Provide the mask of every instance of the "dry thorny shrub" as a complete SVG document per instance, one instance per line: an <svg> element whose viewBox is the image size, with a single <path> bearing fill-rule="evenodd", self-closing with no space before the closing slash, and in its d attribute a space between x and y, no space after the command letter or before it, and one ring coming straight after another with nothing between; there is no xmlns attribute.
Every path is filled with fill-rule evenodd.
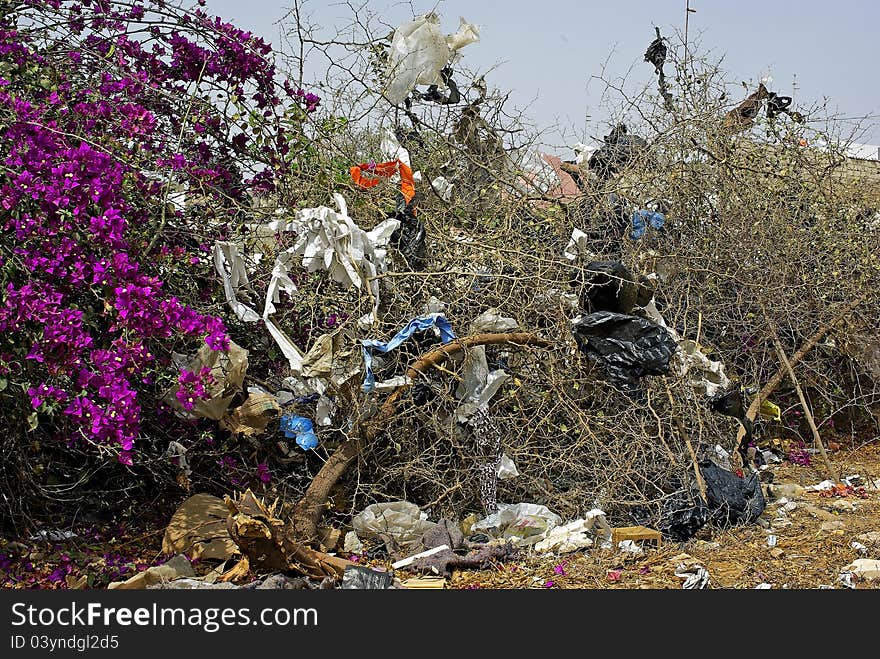
<svg viewBox="0 0 880 659"><path fill-rule="evenodd" d="M453 106L417 101L408 108L391 108L375 93L382 83L384 37L375 38L363 11L342 40L317 41L301 18L289 35L300 58L325 56L332 64L322 90L339 120L315 146L316 172L293 179L279 205L288 209L330 203L331 192L343 192L354 220L367 230L394 212L396 189L391 183L365 192L347 181L348 165L380 158L378 139L384 129L396 130L422 177L417 213L427 230L427 261L416 272L396 249L389 250L389 271L380 275L380 321L364 334L353 321L371 308L367 296L339 290L320 276L303 286L295 310L319 316L342 311L350 317L337 332L356 351L358 338L388 339L411 319L426 312L432 296L441 301L458 337L469 334L469 322L491 307L517 320L521 329L552 340L552 348L487 347L488 367L506 369L512 376L490 403L490 419L521 475L498 483L498 501L543 503L564 516L575 516L599 504L617 522L650 521L664 499L692 479L691 462L676 419L700 451L717 444L732 450L737 422L708 411L705 399L673 376L644 378L642 394L631 396L614 388L576 349L569 322L579 312L568 304L566 294L578 294L579 263L566 260L562 253L574 227L587 231L595 258L621 261L637 274L657 273L655 302L668 324L726 365L726 374L746 385L760 387L780 366L774 353L768 318L777 325L788 355L859 295L864 301L797 368L820 426L862 441L876 435L877 426L863 426L880 399L869 352L876 339L879 231L870 225L871 191L844 175L847 165L839 146L842 124L819 108L811 108L804 123L760 117L742 132L726 128L723 115L741 99L726 89L720 67L691 54L683 65L681 44L669 49L671 109L648 87L632 98L617 83L606 83L618 102L616 116L650 144L644 155L604 182L583 166L581 197L563 202L546 196L518 164L536 139L521 116L507 114L504 95L487 91L484 79L454 68L463 99ZM477 432L452 420L464 371L460 358L418 377L383 434L367 445L335 505L337 514L351 514L371 502L405 498L441 515L482 514L479 468L495 457ZM363 395L356 384L342 393L335 428L321 431L322 445L288 481L294 499L338 441L352 431L352 419L372 414L387 393ZM379 380L399 374L440 340L428 330L388 355L376 373ZM783 424L758 424L758 437L787 436L812 442L807 429L788 422L798 402L786 383L773 398L783 407ZM632 241L627 225L633 209L660 206L668 219L664 228ZM441 174L455 183L451 200L444 202L428 183ZM621 199L626 212L615 209L612 193ZM318 334L303 337L303 349ZM308 406L291 408L308 415Z"/></svg>

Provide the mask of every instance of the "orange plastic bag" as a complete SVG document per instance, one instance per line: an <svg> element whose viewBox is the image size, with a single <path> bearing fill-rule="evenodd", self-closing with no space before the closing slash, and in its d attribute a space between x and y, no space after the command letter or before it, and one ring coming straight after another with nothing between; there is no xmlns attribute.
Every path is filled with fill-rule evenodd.
<svg viewBox="0 0 880 659"><path fill-rule="evenodd" d="M378 184L382 178L388 178L399 172L401 179L401 192L408 205L415 195L415 190L412 169L400 160L387 161L389 162L378 163L373 166L364 162L350 168L351 176L354 183L364 188L369 188Z"/></svg>

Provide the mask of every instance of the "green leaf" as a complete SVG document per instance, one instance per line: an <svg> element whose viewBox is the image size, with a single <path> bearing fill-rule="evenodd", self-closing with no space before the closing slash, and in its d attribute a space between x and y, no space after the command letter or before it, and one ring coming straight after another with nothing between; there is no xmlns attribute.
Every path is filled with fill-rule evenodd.
<svg viewBox="0 0 880 659"><path fill-rule="evenodd" d="M8 384L8 382L6 378L0 378L0 391L2 391L6 389Z"/></svg>
<svg viewBox="0 0 880 659"><path fill-rule="evenodd" d="M39 425L37 412L33 412L32 414L28 416L27 420L28 426L28 431L34 431Z"/></svg>

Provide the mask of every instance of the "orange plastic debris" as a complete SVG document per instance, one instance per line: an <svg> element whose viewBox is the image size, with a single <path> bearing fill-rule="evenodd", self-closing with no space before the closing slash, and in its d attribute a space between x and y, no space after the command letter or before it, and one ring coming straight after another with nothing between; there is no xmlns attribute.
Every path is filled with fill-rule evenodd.
<svg viewBox="0 0 880 659"><path fill-rule="evenodd" d="M411 168L398 159L373 165L364 163L349 168L353 182L363 188L369 188L378 184L382 178L388 178L399 172L401 179L401 192L408 205L415 195L415 191L413 175Z"/></svg>

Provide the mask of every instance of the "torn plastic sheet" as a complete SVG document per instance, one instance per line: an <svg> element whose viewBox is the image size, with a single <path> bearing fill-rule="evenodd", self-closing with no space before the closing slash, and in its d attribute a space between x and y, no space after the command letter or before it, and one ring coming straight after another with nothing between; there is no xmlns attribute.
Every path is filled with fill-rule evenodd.
<svg viewBox="0 0 880 659"><path fill-rule="evenodd" d="M495 308L489 308L474 319L469 326L469 331L471 334L484 333L502 333L514 330L519 327L519 323L514 318L501 316L500 312Z"/></svg>
<svg viewBox="0 0 880 659"><path fill-rule="evenodd" d="M391 129L386 128L382 134L382 139L380 145L380 149L387 160L393 161L397 160L405 164L408 168L412 169L410 155L407 149L401 145L397 137Z"/></svg>
<svg viewBox="0 0 880 659"><path fill-rule="evenodd" d="M526 503L516 504L498 504L498 511L487 517L474 523L472 527L472 532L483 532L494 538L510 539L516 544L533 544L539 541L545 532L560 524L562 520L558 515L550 511L546 506Z"/></svg>
<svg viewBox="0 0 880 659"><path fill-rule="evenodd" d="M295 244L287 252L294 255L302 255L302 266L312 273L320 269L327 270L335 281L348 288L354 286L361 290L365 280L373 302L373 310L357 321L362 325L371 325L375 320L379 302L379 283L374 277L385 269L385 248L400 222L395 219L387 219L368 232L364 231L348 216L346 202L340 194L333 193L338 212L326 207L308 208L298 211L293 221L281 223L275 221L269 224L276 230L292 231L298 234Z"/></svg>
<svg viewBox="0 0 880 659"><path fill-rule="evenodd" d="M213 250L215 268L223 282L225 298L238 318L244 322L258 322L263 319L268 331L284 354L293 370L298 373L302 355L290 339L267 317L276 310L272 302L278 302L278 290L284 290L290 293L297 289L289 278L284 265L286 259L284 253L278 257L267 292L266 302L262 318L250 307L238 300L236 291L241 287L251 290L245 262L234 243L220 241L216 241Z"/></svg>
<svg viewBox="0 0 880 659"><path fill-rule="evenodd" d="M447 303L438 299L438 298L432 295L423 307L424 314L437 313L444 313L447 305Z"/></svg>
<svg viewBox="0 0 880 659"><path fill-rule="evenodd" d="M173 463L176 459L176 466L183 471L186 476L190 476L192 471L188 464L186 457L187 448L177 441L170 441L165 453L163 457L168 457Z"/></svg>
<svg viewBox="0 0 880 659"><path fill-rule="evenodd" d="M673 328L669 327L657 309L653 298L644 308L645 313L651 320L665 328L673 337L678 342L680 350L673 356L672 365L674 373L679 377L687 376L688 381L693 390L697 393L711 398L727 391L731 384L729 379L724 372L724 366L722 362L710 360L699 348L695 342L690 340L683 340Z"/></svg>
<svg viewBox="0 0 880 659"><path fill-rule="evenodd" d="M510 376L502 368L489 372L485 351L485 346L477 346L468 351L463 368L463 378L456 391L456 396L462 401L456 412L457 422L466 423L477 410L488 407L488 403Z"/></svg>
<svg viewBox="0 0 880 659"><path fill-rule="evenodd" d="M597 145L588 145L578 142L572 146L572 150L576 153L575 163L580 166L584 161L589 159L600 147Z"/></svg>
<svg viewBox="0 0 880 659"><path fill-rule="evenodd" d="M456 338L449 322L443 314L433 313L425 316L414 318L390 340L385 342L374 339L365 339L361 340L363 348L364 366L364 382L362 388L366 394L375 389L375 377L372 371L372 355L374 351L384 354L399 346L411 337L415 332L425 330L432 327L438 327L442 343L447 343Z"/></svg>
<svg viewBox="0 0 880 659"><path fill-rule="evenodd" d="M383 93L390 102L398 106L417 85L435 85L446 88L440 72L462 47L479 40L479 29L461 18L459 30L454 34L444 36L440 28L440 19L435 13L429 13L402 24L394 31L388 61L388 80Z"/></svg>
<svg viewBox="0 0 880 659"><path fill-rule="evenodd" d="M406 501L387 502L369 505L352 519L352 525L359 538L364 539L372 538L387 534L400 544L406 544L418 541L425 533L435 528L436 524L427 520L427 513L421 511L417 505Z"/></svg>
<svg viewBox="0 0 880 659"><path fill-rule="evenodd" d="M536 188L542 194L546 194L551 190L560 186L562 182L552 165L543 158L541 153L537 151L529 151L521 160L520 165L523 175L522 179L518 178L516 182L517 187L527 191L529 187ZM528 181L529 186L523 185L522 180Z"/></svg>
<svg viewBox="0 0 880 659"><path fill-rule="evenodd" d="M234 243L218 241L213 246L213 253L215 268L222 279L224 288L224 293L228 303L238 318L244 322L257 322L262 318L253 309L238 300L237 295L237 290L242 287L252 291L249 280L245 263Z"/></svg>
<svg viewBox="0 0 880 659"><path fill-rule="evenodd" d="M432 187L444 202L448 202L451 200L452 192L455 184L450 182L444 176L438 176L431 181Z"/></svg>
<svg viewBox="0 0 880 659"><path fill-rule="evenodd" d="M400 192L408 205L415 197L414 175L409 165L398 159L380 163L362 163L350 168L351 178L356 185L363 188L370 188L378 185L382 178L388 178L392 180L399 177L400 185Z"/></svg>

